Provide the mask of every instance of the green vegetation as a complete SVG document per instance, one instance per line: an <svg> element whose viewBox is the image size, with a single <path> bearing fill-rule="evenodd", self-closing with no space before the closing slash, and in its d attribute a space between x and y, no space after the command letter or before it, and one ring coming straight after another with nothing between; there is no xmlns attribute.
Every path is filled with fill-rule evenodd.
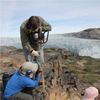
<svg viewBox="0 0 100 100"><path fill-rule="evenodd" d="M90 57L73 57L72 56L68 57L65 61L66 67L70 70L77 74L81 82L85 83L89 83L92 84L96 82L100 82L100 59L94 59Z"/></svg>

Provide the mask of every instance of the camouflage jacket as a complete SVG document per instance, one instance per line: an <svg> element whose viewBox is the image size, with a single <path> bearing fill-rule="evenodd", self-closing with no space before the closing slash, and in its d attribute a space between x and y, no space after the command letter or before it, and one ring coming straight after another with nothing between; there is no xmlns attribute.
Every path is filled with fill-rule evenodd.
<svg viewBox="0 0 100 100"><path fill-rule="evenodd" d="M27 20L23 22L20 27L20 39L21 37L22 46L23 48L28 50L29 52L33 50L33 49L36 50L38 49L38 45L37 45L30 43L29 39L27 35L27 31L25 31L25 28L27 27L25 27L28 20ZM48 24L44 19L39 16L39 19L41 22L42 31L51 31L51 25Z"/></svg>

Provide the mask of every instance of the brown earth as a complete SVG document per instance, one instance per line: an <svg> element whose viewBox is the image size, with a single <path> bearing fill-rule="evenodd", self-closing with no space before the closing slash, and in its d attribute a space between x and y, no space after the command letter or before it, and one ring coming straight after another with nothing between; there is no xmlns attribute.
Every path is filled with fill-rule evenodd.
<svg viewBox="0 0 100 100"><path fill-rule="evenodd" d="M33 90L34 99L32 100L80 100L81 96L81 94L83 94L85 88L91 86L95 86L100 89L100 59L93 59L89 57L83 57L75 56L71 53L67 51L64 49L58 49L52 48L50 49L45 49L45 62L46 62L43 70L44 74L45 84L41 86L37 89ZM25 61L23 53L24 52L20 49L13 49L9 47L8 47L6 51L6 53L3 49L1 53L0 51L0 73L5 72L3 71L10 72L17 69Z"/></svg>

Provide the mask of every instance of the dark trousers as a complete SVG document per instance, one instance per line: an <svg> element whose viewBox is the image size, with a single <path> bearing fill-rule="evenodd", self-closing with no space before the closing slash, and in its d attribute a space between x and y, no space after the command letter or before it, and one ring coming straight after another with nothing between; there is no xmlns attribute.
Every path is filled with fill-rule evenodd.
<svg viewBox="0 0 100 100"><path fill-rule="evenodd" d="M20 92L18 93L14 94L16 95L10 96L12 97L8 100L33 100L33 97L29 94L24 93Z"/></svg>

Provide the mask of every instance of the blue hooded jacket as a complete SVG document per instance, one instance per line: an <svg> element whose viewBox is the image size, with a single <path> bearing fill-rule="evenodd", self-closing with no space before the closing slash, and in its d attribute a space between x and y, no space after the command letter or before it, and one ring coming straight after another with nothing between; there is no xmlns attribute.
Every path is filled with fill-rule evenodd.
<svg viewBox="0 0 100 100"><path fill-rule="evenodd" d="M34 88L39 86L39 82L41 78L38 76L37 76L35 80L33 80L26 76L22 75L17 71L11 78L8 82L5 89L4 94L4 98L7 99L8 99L13 95L19 92L25 88L26 87L33 87Z"/></svg>

